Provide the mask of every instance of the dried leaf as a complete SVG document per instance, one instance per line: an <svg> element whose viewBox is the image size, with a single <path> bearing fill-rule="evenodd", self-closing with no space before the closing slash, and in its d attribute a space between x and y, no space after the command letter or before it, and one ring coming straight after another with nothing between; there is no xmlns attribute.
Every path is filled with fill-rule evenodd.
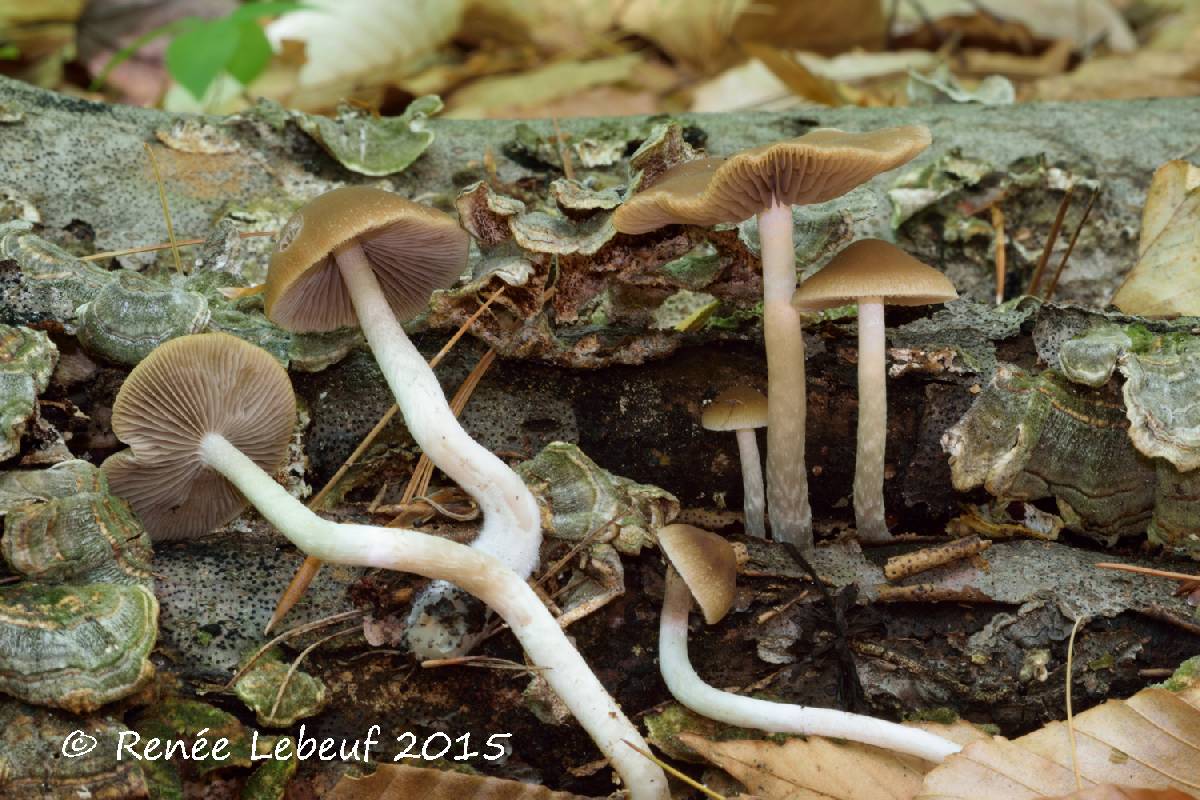
<svg viewBox="0 0 1200 800"><path fill-rule="evenodd" d="M774 800L908 800L920 789L923 777L932 765L919 759L863 744L835 741L816 737L789 740L781 744L766 740L712 740L690 733L678 736L681 742L740 781L751 794ZM961 744L979 740L984 734L966 722L953 725L921 725Z"/></svg>
<svg viewBox="0 0 1200 800"><path fill-rule="evenodd" d="M284 41L305 42L307 61L299 70L299 88L346 86L350 88L357 84L379 84L403 75L421 58L431 53L455 33L461 22L465 0L306 0L307 10L290 13L275 20L267 26L267 36L278 51Z"/></svg>
<svg viewBox="0 0 1200 800"><path fill-rule="evenodd" d="M741 59L737 43L755 43L779 48L811 50L823 53L837 53L857 46L879 47L884 39L884 18L879 0L844 0L836 4L822 0L652 0L628 0L618 21L621 27L652 40L675 60L705 73L714 73Z"/></svg>
<svg viewBox="0 0 1200 800"><path fill-rule="evenodd" d="M1159 168L1152 181L1143 214L1143 229L1139 245L1140 257L1113 298L1112 303L1126 313L1148 316L1176 314L1200 314L1200 169L1182 161L1173 161Z"/></svg>
<svg viewBox="0 0 1200 800"><path fill-rule="evenodd" d="M1166 228L1169 222L1183 202L1190 191L1200 186L1200 168L1180 159L1165 164L1156 171L1149 188L1143 212L1141 232L1139 242L1139 255L1143 255L1154 241Z"/></svg>
<svg viewBox="0 0 1200 800"><path fill-rule="evenodd" d="M464 774L406 765L382 764L373 775L362 778L343 777L328 796L329 800L411 800L416 797L425 800L589 800L578 795L550 791L544 787L491 777Z"/></svg>
<svg viewBox="0 0 1200 800"><path fill-rule="evenodd" d="M1078 46L1091 45L1104 38L1112 51L1133 51L1137 45L1136 38L1121 15L1108 0L1006 0L1002 3L984 4L1002 19L1019 21L1040 36L1053 39L1069 39ZM901 31L925 26L923 14L935 20L954 14L976 14L980 5L970 0L922 0L921 4L899 3L898 21Z"/></svg>
<svg viewBox="0 0 1200 800"><path fill-rule="evenodd" d="M1110 785L1102 785L1087 789L1051 800L1194 800L1193 796L1174 789L1157 790L1133 788Z"/></svg>
<svg viewBox="0 0 1200 800"><path fill-rule="evenodd" d="M1151 687L1125 701L1113 700L1074 717L1079 768L1086 785L1107 784L1200 791L1200 686L1193 685L1178 692ZM1066 723L1054 722L1038 731L1010 742L999 737L971 744L928 774L918 798L925 800L1010 800L1067 794L1075 790L1071 748Z"/></svg>
<svg viewBox="0 0 1200 800"><path fill-rule="evenodd" d="M619 22L621 27L650 39L675 60L708 73L739 58L732 40L734 24L750 4L752 0L630 0L622 10Z"/></svg>
<svg viewBox="0 0 1200 800"><path fill-rule="evenodd" d="M551 64L516 75L487 78L473 83L454 93L449 100L447 117L474 118L498 115L506 116L519 115L521 110L544 105L556 100L597 87L615 84L631 80L645 65L645 58L639 53L627 53L611 57L582 62L566 61Z"/></svg>

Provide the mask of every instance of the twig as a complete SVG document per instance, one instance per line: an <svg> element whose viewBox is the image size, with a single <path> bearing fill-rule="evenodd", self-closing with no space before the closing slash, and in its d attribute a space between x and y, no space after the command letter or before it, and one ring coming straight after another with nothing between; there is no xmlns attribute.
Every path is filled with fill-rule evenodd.
<svg viewBox="0 0 1200 800"><path fill-rule="evenodd" d="M884 568L884 573L888 580L893 581L962 559L976 555L991 546L991 542L981 539L976 535L970 535L942 544L897 556L888 559Z"/></svg>
<svg viewBox="0 0 1200 800"><path fill-rule="evenodd" d="M1038 290L1044 270L1058 237L1067 212L1070 207L1075 186L1070 186L1066 191L1060 204L1050 230L1044 247L1029 284L1026 294L1030 296L1038 296Z"/></svg>
<svg viewBox="0 0 1200 800"><path fill-rule="evenodd" d="M554 117L552 122L556 137L557 147L562 165L564 176L569 180L575 180L575 174L572 159L557 117Z"/></svg>
<svg viewBox="0 0 1200 800"><path fill-rule="evenodd" d="M1048 303L1052 298L1068 260L1072 253L1078 238L1086 222L1098 195L1099 189L1093 189L1090 195L1088 203L1070 240L1067 248L1061 260L1047 289L1043 300Z"/></svg>
<svg viewBox="0 0 1200 800"><path fill-rule="evenodd" d="M1097 568L1116 570L1179 581L1200 581L1200 574L1196 575L1162 570L1114 562L1099 562L1092 565Z"/></svg>
<svg viewBox="0 0 1200 800"><path fill-rule="evenodd" d="M268 715L274 719L287 687L298 668L301 661L310 653L319 646L337 637L362 630L361 625L356 625L331 634L320 639L302 650L292 662L280 684Z"/></svg>
<svg viewBox="0 0 1200 800"><path fill-rule="evenodd" d="M177 274L183 274L183 267L174 231L172 220L165 191L165 187L154 151L149 142L142 142L149 159L154 173L171 248L174 258Z"/></svg>
<svg viewBox="0 0 1200 800"><path fill-rule="evenodd" d="M428 659L421 662L421 668L428 669L452 666L465 666L488 669L520 671L534 673L544 672L546 668L523 664L506 659L486 656L463 656L454 658L434 659Z"/></svg>
<svg viewBox="0 0 1200 800"><path fill-rule="evenodd" d="M295 627L283 632L260 647L219 691L229 691L260 658L273 647L286 640L351 618L364 616L368 613L364 610L356 609L351 611L343 612L318 620Z"/></svg>
<svg viewBox="0 0 1200 800"><path fill-rule="evenodd" d="M1066 672L1066 701L1067 723L1070 742L1072 763L1077 790L1082 792L1083 786L1079 763L1075 730L1073 718L1072 693L1072 685L1075 639L1080 626L1086 619L1081 616L1075 620L1069 639Z"/></svg>
<svg viewBox="0 0 1200 800"><path fill-rule="evenodd" d="M621 741L639 754L651 761L672 776L706 795L714 800L728 800L724 796L712 790L658 758L648 751L644 750L625 739Z"/></svg>
<svg viewBox="0 0 1200 800"><path fill-rule="evenodd" d="M178 247L200 245L208 241L203 238L193 238L195 239L178 240L173 243L164 243L103 252L81 257L81 261L92 261L147 252L153 252ZM272 231L248 231L238 233L239 238L271 237L277 234Z"/></svg>
<svg viewBox="0 0 1200 800"><path fill-rule="evenodd" d="M994 230L995 264L995 305L1003 304L1004 298L1007 274L1006 265L1006 245L1005 222L1004 214L998 205L993 205L990 210Z"/></svg>

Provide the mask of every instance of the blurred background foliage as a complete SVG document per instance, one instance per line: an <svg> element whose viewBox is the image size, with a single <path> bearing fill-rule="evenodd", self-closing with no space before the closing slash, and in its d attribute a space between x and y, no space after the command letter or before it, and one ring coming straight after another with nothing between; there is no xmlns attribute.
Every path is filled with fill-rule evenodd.
<svg viewBox="0 0 1200 800"><path fill-rule="evenodd" d="M552 117L669 112L779 109L807 105L885 106L950 102L1007 102L1200 95L1200 0L696 0L317 0L239 3L235 0L0 0L0 72L41 86L96 99L184 111L233 112L264 96L301 111L332 112L342 101L383 114L399 114L414 97L442 95L449 117Z"/></svg>

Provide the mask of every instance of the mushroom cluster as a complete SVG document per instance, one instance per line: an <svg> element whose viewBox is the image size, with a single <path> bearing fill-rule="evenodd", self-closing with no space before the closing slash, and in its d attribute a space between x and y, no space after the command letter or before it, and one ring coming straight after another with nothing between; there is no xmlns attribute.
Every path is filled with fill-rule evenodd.
<svg viewBox="0 0 1200 800"><path fill-rule="evenodd" d="M755 148L724 158L703 158L684 162L664 171L650 187L633 195L617 210L612 222L622 233L645 233L670 224L711 225L741 222L757 214L763 278L763 327L768 370L767 479L767 507L773 537L811 551L813 540L805 461L806 390L804 344L800 315L790 302L797 286L792 206L822 203L843 195L878 174L905 164L930 145L930 132L920 125L861 133L819 128L795 139Z"/></svg>
<svg viewBox="0 0 1200 800"><path fill-rule="evenodd" d="M587 665L524 577L487 551L411 530L332 522L315 515L274 480L270 471L282 461L295 419L295 400L287 373L268 353L235 337L217 332L180 337L158 347L128 375L113 406L113 430L130 448L109 458L103 466L110 480L142 517L163 532L178 526L195 534L237 514L248 502L301 550L326 562L406 571L453 583L486 603L509 625L533 663L544 669L545 678L629 786L634 799L663 800L668 794L662 770L622 743L624 739L644 749L648 746Z"/></svg>

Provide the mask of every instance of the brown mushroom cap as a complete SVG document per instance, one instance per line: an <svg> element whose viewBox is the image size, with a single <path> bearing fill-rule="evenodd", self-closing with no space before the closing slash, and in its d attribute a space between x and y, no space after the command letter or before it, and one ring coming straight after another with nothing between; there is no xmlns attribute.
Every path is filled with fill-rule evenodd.
<svg viewBox="0 0 1200 800"><path fill-rule="evenodd" d="M835 199L878 174L904 164L924 150L932 141L927 127L907 126L854 134L834 129L817 129L795 139L757 147L726 158L703 158L680 164L664 172L651 187L627 200L616 212L612 222L619 232L638 234L676 223L707 226L740 222L770 207L774 201L786 205L813 204Z"/></svg>
<svg viewBox="0 0 1200 800"><path fill-rule="evenodd" d="M751 387L743 386L736 386L722 392L704 409L701 419L702 428L713 431L733 431L766 427L768 419L768 401L764 395Z"/></svg>
<svg viewBox="0 0 1200 800"><path fill-rule="evenodd" d="M228 522L246 506L245 500L232 484L202 463L198 448L207 433L219 433L268 473L275 473L283 463L296 419L295 397L286 371L268 352L226 333L205 333L176 338L161 345L135 367L121 387L112 410L112 429L129 448L110 457L102 464L112 491L130 503L153 539L196 537Z"/></svg>
<svg viewBox="0 0 1200 800"><path fill-rule="evenodd" d="M293 332L319 332L359 324L333 255L335 249L357 238L395 315L404 320L424 310L433 291L451 286L466 266L470 238L450 216L378 188L367 187L344 187L325 193L298 210L280 232L276 251L271 258L265 289L265 314L278 325Z"/></svg>
<svg viewBox="0 0 1200 800"><path fill-rule="evenodd" d="M685 524L676 523L661 528L657 535L659 545L672 565L684 580L695 598L708 624L714 624L722 619L733 605L736 586L737 560L732 546L722 537L717 534Z"/></svg>
<svg viewBox="0 0 1200 800"><path fill-rule="evenodd" d="M958 298L955 287L944 274L914 258L893 244L877 239L865 239L854 242L839 253L823 268L803 283L793 295L792 304L801 311L818 311L852 303L863 297L882 297L886 304L911 306L946 302Z"/></svg>

